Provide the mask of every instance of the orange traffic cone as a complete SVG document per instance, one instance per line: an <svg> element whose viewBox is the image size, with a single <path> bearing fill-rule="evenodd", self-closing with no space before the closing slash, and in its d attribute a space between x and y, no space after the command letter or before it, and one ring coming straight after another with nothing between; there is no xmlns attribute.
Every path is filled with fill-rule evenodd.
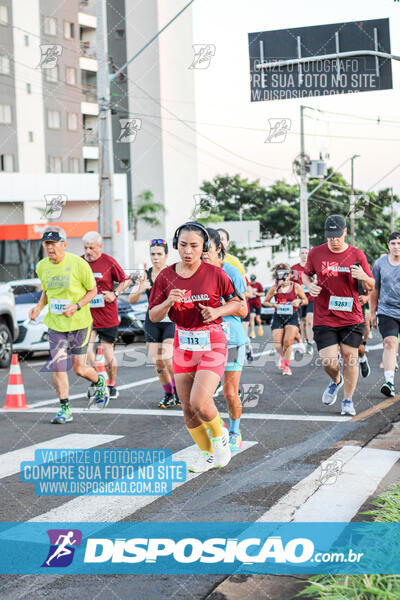
<svg viewBox="0 0 400 600"><path fill-rule="evenodd" d="M106 380L106 384L109 385L109 382L107 373L105 367L105 361L103 353L101 344L100 343L97 349L97 354L96 358L97 368L98 373L103 373L105 376Z"/></svg>
<svg viewBox="0 0 400 600"><path fill-rule="evenodd" d="M12 354L12 360L10 369L9 379L6 396L6 401L4 407L6 409L25 409L29 408L26 403L25 393L20 366L17 353Z"/></svg>

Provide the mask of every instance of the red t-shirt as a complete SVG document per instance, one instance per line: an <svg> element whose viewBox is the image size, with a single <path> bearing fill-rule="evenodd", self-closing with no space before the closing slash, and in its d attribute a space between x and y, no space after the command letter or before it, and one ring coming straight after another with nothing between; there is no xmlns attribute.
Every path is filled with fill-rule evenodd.
<svg viewBox="0 0 400 600"><path fill-rule="evenodd" d="M360 250L350 245L342 253L335 253L329 250L327 242L310 250L304 272L308 276L317 275L317 284L323 288L320 293L314 300L314 325L325 325L333 327L338 327L362 323L364 319L359 299L358 286L358 280L353 278L351 274L351 265L358 262L369 277L373 277L371 270L364 253ZM333 310L329 309L330 296L354 298L351 312Z"/></svg>
<svg viewBox="0 0 400 600"><path fill-rule="evenodd" d="M196 272L190 278L184 278L177 274L175 270L176 264L165 268L161 271L154 282L149 301L149 310L155 306L165 301L172 289L181 289L186 291L182 302L176 302L168 312L168 317L180 327L188 329L204 326L204 322L199 304L216 308L220 306L220 298L229 299L236 295L231 281L226 273L219 267L202 261ZM213 322L221 323L223 318L218 318Z"/></svg>
<svg viewBox="0 0 400 600"><path fill-rule="evenodd" d="M282 290L281 286L277 287L275 294L275 300L277 304L281 304L290 303L297 299L297 295L295 286L297 285L294 281L290 281L290 284L288 288L285 292ZM298 310L298 306L293 306L293 312L296 312Z"/></svg>
<svg viewBox="0 0 400 600"><path fill-rule="evenodd" d="M103 253L98 259L92 262L87 261L91 267L96 281L98 295L105 291L114 291L114 282L119 283L128 279L128 277L113 257ZM117 300L108 303L104 302L104 306L94 307L91 306L91 313L93 320L93 329L114 327L119 325L118 307Z"/></svg>
<svg viewBox="0 0 400 600"><path fill-rule="evenodd" d="M311 302L315 299L306 291L305 292L306 289L302 281L302 274L304 271L305 266L304 268L299 262L291 267L291 280L298 284L303 286L306 296L309 302Z"/></svg>
<svg viewBox="0 0 400 600"><path fill-rule="evenodd" d="M249 305L254 307L257 308L261 308L262 304L261 301L261 297L257 296L249 299ZM257 281L253 282L250 282L250 286L254 289L255 292L264 292L262 285L258 282Z"/></svg>

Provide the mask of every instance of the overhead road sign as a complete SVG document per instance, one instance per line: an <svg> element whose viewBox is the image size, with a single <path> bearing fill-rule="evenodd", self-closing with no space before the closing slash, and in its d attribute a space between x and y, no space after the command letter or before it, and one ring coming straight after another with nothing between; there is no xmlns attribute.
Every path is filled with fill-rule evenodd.
<svg viewBox="0 0 400 600"><path fill-rule="evenodd" d="M392 55L390 45L389 18L363 21L349 22L253 33L249 34L249 44L251 87L251 102L332 95L336 94L393 89L391 59L400 60L400 56Z"/></svg>

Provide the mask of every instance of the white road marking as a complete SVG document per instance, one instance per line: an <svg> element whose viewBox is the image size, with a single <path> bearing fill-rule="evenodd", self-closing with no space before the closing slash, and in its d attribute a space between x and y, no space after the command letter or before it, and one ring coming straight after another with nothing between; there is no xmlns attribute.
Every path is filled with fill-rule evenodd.
<svg viewBox="0 0 400 600"><path fill-rule="evenodd" d="M136 387L157 381L159 381L158 377L152 377L135 382L127 384L119 385L117 386L119 390L127 389L131 388ZM30 409L48 405L55 404L59 402L59 398L55 398L47 400L41 401L29 405ZM84 393L75 394L69 396L69 400L81 398L87 398L86 392Z"/></svg>
<svg viewBox="0 0 400 600"><path fill-rule="evenodd" d="M100 415L104 416L111 415L154 416L179 417L183 418L183 414L181 410L158 409L141 409L125 408L109 407L105 409L99 409L93 408L89 410L81 407L73 407L73 414ZM309 421L332 422L345 422L351 420L352 417L346 417L338 415L302 415L290 414L260 413L247 413L241 415L241 420L268 420L291 421ZM28 409L30 413L51 413L53 409L42 407ZM6 409L0 409L0 413L15 413L20 414L24 412L19 409L12 410ZM229 418L228 413L220 412L222 418Z"/></svg>
<svg viewBox="0 0 400 600"><path fill-rule="evenodd" d="M69 434L12 451L0 455L0 479L20 472L20 463L23 461L33 461L35 450L40 449L87 449L111 442L124 436L116 435L90 434L81 434L76 433Z"/></svg>
<svg viewBox="0 0 400 600"><path fill-rule="evenodd" d="M339 470L336 481L331 484L322 484L321 479L321 468L317 469L307 477L294 486L291 490L258 520L264 522L286 522L290 521L303 522L349 522L363 504L374 492L383 478L400 458L400 452L370 448L362 448L348 445L339 450L323 463L338 461L342 461L343 465Z"/></svg>
<svg viewBox="0 0 400 600"><path fill-rule="evenodd" d="M60 521L64 521L66 516L70 522L78 521L91 522L101 521L103 522L117 522L135 513L135 512L157 500L160 496L80 496L62 504L62 505L36 517L30 520L31 522ZM182 461L189 462L198 455L199 451L196 444L174 453L172 457L173 461ZM188 471L186 482L177 482L173 484L173 490L203 474L201 473L189 473ZM241 449L233 455L233 461L236 455L254 446L258 442L244 441Z"/></svg>

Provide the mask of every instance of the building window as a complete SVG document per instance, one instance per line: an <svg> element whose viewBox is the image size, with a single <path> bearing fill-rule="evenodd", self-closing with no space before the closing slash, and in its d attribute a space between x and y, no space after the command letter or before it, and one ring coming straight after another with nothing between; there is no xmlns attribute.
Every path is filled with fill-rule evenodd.
<svg viewBox="0 0 400 600"><path fill-rule="evenodd" d="M72 173L79 173L80 171L80 169L79 158L69 158L69 171Z"/></svg>
<svg viewBox="0 0 400 600"><path fill-rule="evenodd" d="M0 171L3 172L13 172L14 170L14 158L12 154L0 154Z"/></svg>
<svg viewBox="0 0 400 600"><path fill-rule="evenodd" d="M76 131L78 128L78 115L75 113L67 113L67 129L72 131Z"/></svg>
<svg viewBox="0 0 400 600"><path fill-rule="evenodd" d="M29 46L29 37L30 36L26 35L24 37L24 42L25 46Z"/></svg>
<svg viewBox="0 0 400 600"><path fill-rule="evenodd" d="M27 82L26 87L27 94L31 94L31 85L32 84L28 83Z"/></svg>
<svg viewBox="0 0 400 600"><path fill-rule="evenodd" d="M66 67L66 82L70 85L76 85L76 72L75 68L71 67Z"/></svg>
<svg viewBox="0 0 400 600"><path fill-rule="evenodd" d="M54 36L57 35L57 22L56 18L52 17L44 17L44 32L45 34Z"/></svg>
<svg viewBox="0 0 400 600"><path fill-rule="evenodd" d="M28 140L29 142L33 142L33 133L34 132L30 131L28 133Z"/></svg>
<svg viewBox="0 0 400 600"><path fill-rule="evenodd" d="M6 105L0 104L0 123L3 124L11 124L12 122L12 118L11 107L10 105Z"/></svg>
<svg viewBox="0 0 400 600"><path fill-rule="evenodd" d="M10 72L10 61L8 56L4 55L0 55L0 74L9 74Z"/></svg>
<svg viewBox="0 0 400 600"><path fill-rule="evenodd" d="M67 39L72 39L75 37L74 34L74 23L70 22L64 22L64 37Z"/></svg>
<svg viewBox="0 0 400 600"><path fill-rule="evenodd" d="M53 129L60 129L61 123L61 116L59 111L52 110L48 110L47 112L48 116L48 128Z"/></svg>
<svg viewBox="0 0 400 600"><path fill-rule="evenodd" d="M44 69L45 75L45 80L48 82L57 82L58 80L58 68L59 67L55 66L51 68Z"/></svg>
<svg viewBox="0 0 400 600"><path fill-rule="evenodd" d="M4 5L0 5L0 24L8 24L9 22L8 7Z"/></svg>
<svg viewBox="0 0 400 600"><path fill-rule="evenodd" d="M62 159L59 157L51 157L50 155L49 160L49 172L54 173L61 173L62 171Z"/></svg>

